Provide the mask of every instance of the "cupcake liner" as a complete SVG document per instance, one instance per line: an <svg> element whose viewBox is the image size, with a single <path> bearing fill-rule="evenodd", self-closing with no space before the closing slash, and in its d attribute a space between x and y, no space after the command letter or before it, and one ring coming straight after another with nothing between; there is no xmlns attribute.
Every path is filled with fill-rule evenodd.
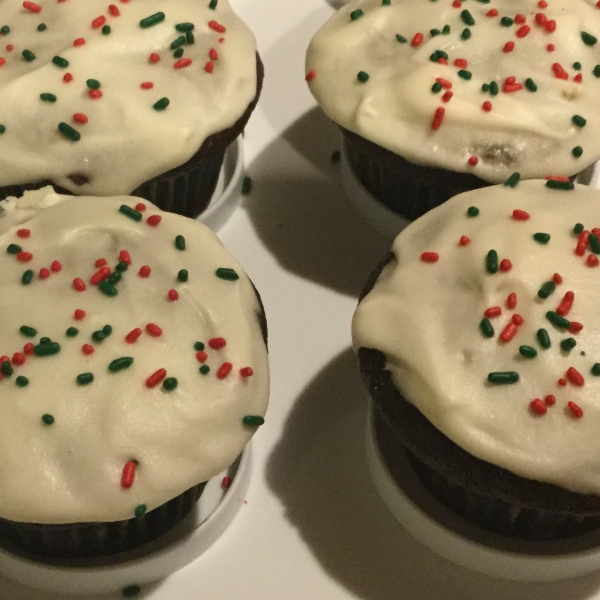
<svg viewBox="0 0 600 600"><path fill-rule="evenodd" d="M34 560L52 563L67 559L95 559L138 548L150 542L170 530L185 517L199 499L207 483L203 482L142 516L126 520L105 523L99 522L50 525L46 524L22 523L0 519L0 544L11 552Z"/></svg>

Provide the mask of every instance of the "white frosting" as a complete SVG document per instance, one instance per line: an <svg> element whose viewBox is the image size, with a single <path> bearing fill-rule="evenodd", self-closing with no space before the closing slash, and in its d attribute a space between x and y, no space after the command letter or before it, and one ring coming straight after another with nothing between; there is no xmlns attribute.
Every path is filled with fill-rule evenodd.
<svg viewBox="0 0 600 600"><path fill-rule="evenodd" d="M489 3L469 2L455 9L451 0L391 0L391 5L382 5L382 0L356 0L341 8L316 34L309 45L305 65L311 91L327 115L342 126L414 162L475 174L490 182L500 183L516 170L525 178L574 174L600 158L600 139L595 133L599 112L600 81L592 72L600 60L600 44L586 45L581 38L582 30L600 39L600 13L593 0L548 0L546 9L539 8L537 0L493 0ZM441 99L446 90L431 92L437 77L452 83L452 98L446 102ZM538 12L557 23L554 34L537 24L534 17ZM503 94L503 82L510 76L523 86L523 90ZM466 59L471 78L469 82L458 75L460 67L454 66L455 59ZM527 21L507 27L500 25L501 17L515 17L519 12ZM432 62L429 57L439 49L448 54L448 65ZM501 92L494 96L481 90L483 84L496 81ZM444 120L438 130L431 129L437 109L445 109ZM568 80L556 78L551 66L558 62L568 74ZM588 125L582 128L571 123L574 115L584 116ZM467 9L476 23L468 27L461 15ZM431 36L430 29L441 30L449 24L451 33ZM410 43L418 32L424 35L423 43L416 47ZM524 85L529 77L537 86L537 92L530 92ZM523 38L517 36L517 31L526 24L531 31ZM370 75L368 81L361 83L356 77L360 70ZM571 150L580 145L584 154L576 159ZM513 52L502 51L507 41L515 44ZM350 14L360 9L364 15L352 21ZM471 38L463 41L460 34L468 28ZM481 108L487 100L493 105L489 113ZM479 160L475 167L467 162L472 156ZM492 9L499 11L496 17L485 16ZM407 41L400 44L395 35L400 33ZM578 61L582 67L578 72L572 65ZM579 84L574 79L578 73L583 77ZM553 53L547 50L548 43L555 46Z"/></svg>
<svg viewBox="0 0 600 600"><path fill-rule="evenodd" d="M41 12L33 13L25 9L21 0L3 0L0 4L0 26L9 25L10 33L0 36L0 58L6 60L0 68L0 124L7 128L0 138L0 186L49 180L79 195L113 195L128 194L142 183L186 162L200 147L208 136L233 125L242 115L256 94L256 43L252 33L233 12L227 0L219 0L215 10L209 9L209 0L136 0L114 3L120 14L114 17L109 10L110 2L102 0L38 0ZM189 66L176 70L171 43L183 34L175 29L175 24L193 22L195 43L183 45L183 58L193 59ZM66 122L81 134L79 142L68 140L58 129L59 122ZM166 19L153 27L141 28L141 20L162 10ZM87 79L99 80L102 97L94 100L88 96ZM103 15L112 33L105 35L91 23ZM81 187L68 178L74 174L86 175L91 181ZM164 96L170 100L169 106L160 112L152 106ZM56 55L69 61L68 67L60 68L51 62ZM214 20L226 28L224 34L211 29L207 23ZM42 92L56 95L56 102L46 102L39 99ZM73 119L74 114L85 114L89 121L82 125ZM28 62L22 56L23 49L33 52L35 60ZM141 89L141 83L153 82L153 89ZM153 52L161 57L155 64L149 60ZM66 84L62 77L69 72L74 79ZM207 62L215 65L211 74L204 69ZM74 46L73 41L84 38L86 44ZM211 48L217 52L218 60L210 59ZM48 28L41 32L36 29L43 22Z"/></svg>
<svg viewBox="0 0 600 600"><path fill-rule="evenodd" d="M438 429L471 454L527 478L549 482L577 492L600 494L600 377L591 374L591 367L600 360L600 326L598 307L600 292L600 267L588 267L589 245L583 257L575 254L578 238L572 229L578 221L590 230L600 224L600 192L581 185L573 191L550 190L540 180L521 182L515 189L495 186L457 196L410 224L393 243L394 261L384 269L373 289L358 306L353 320L353 345L383 351L395 385ZM583 324L583 330L574 334L550 324L545 314L556 310L567 291L574 291L574 302L566 319ZM512 270L488 274L485 260L490 249L496 249L499 259L510 259ZM500 306L503 314L491 319L495 336L486 339L479 328L485 309ZM506 385L492 385L486 380L491 372L518 372L519 382ZM498 338L515 313L525 319L512 340L504 343ZM538 289L557 272L564 280L546 300L538 298ZM533 411L529 403L553 394L557 402L542 415ZM544 350L535 336L540 328L547 329L552 347ZM565 373L572 366L585 378L583 386L574 385ZM535 348L538 357L525 359L518 349L523 345ZM570 351L561 350L560 341L570 337L575 339L578 345ZM431 264L421 260L422 252L438 252L439 260ZM550 233L550 241L544 245L531 238L536 232ZM530 218L524 222L513 219L513 209L528 211ZM510 310L506 302L510 293L517 293L517 307ZM584 412L578 419L567 406L572 401ZM467 208L477 206L481 213L475 218L467 217ZM461 235L471 240L467 246L459 245ZM564 387L558 383L559 378L568 381Z"/></svg>
<svg viewBox="0 0 600 600"><path fill-rule="evenodd" d="M139 199L128 197L102 198L56 196L50 187L3 203L6 212L0 218L0 355L10 356L46 336L60 344L60 353L50 356L27 355L24 365L13 364L15 374L0 381L0 517L23 522L60 523L130 519L139 504L150 510L219 472L234 461L256 429L242 423L246 415L265 415L269 385L267 354L258 319L259 305L250 280L210 230L196 221L161 211L148 202L143 221L135 222L119 212L120 205L135 206ZM119 295L109 298L90 282L97 258L105 258L113 271L123 249L131 254L131 264L116 287ZM162 367L179 382L175 390L145 386L146 379ZM134 483L128 490L120 484L125 463L138 460ZM194 343L203 341L210 373L201 375ZM134 357L130 368L111 373L107 366L118 357ZM5 249L15 243L34 257L25 264ZM40 268L49 268L55 259L62 263L62 270L40 280ZM102 342L92 341L92 333L109 324L113 333ZM235 269L240 279L232 281L216 277L217 268ZM75 380L80 373L94 373L94 382L80 386ZM220 366L228 361L234 367L223 380L216 377ZM135 343L128 343L124 337L138 326L143 332ZM224 338L227 346L217 350L208 346L209 338ZM161 337L154 337L145 330L150 322L162 328ZM23 324L38 330L34 338L25 337L19 330ZM146 217L157 214L163 217L157 228L147 225ZM75 291L72 282L78 276L88 286L84 292ZM182 252L173 245L177 235L185 236L186 248ZM20 282L26 268L35 273L29 286ZM190 272L186 284L176 278L181 268ZM146 279L137 274L144 264L153 269ZM23 240L15 233L25 227L32 234ZM54 425L45 425L41 418L46 414L54 416ZM75 309L83 309L87 315L81 320L74 319ZM69 326L80 330L76 338L65 335ZM166 297L171 288L180 294L175 302ZM27 377L27 387L17 386L17 376ZM94 347L92 355L82 353L84 343ZM250 366L254 375L244 377L239 371Z"/></svg>

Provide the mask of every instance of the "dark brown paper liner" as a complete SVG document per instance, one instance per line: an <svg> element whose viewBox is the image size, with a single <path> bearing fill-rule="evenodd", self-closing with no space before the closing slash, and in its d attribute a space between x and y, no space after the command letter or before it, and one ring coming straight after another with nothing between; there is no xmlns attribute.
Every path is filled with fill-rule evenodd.
<svg viewBox="0 0 600 600"><path fill-rule="evenodd" d="M142 516L120 521L104 523L100 522L51 525L30 523L20 523L0 518L0 544L12 552L37 561L54 562L66 559L99 558L139 548L169 531L186 516L195 505L203 492L206 482L203 482Z"/></svg>
<svg viewBox="0 0 600 600"><path fill-rule="evenodd" d="M373 401L378 447L392 475L397 457L406 452L417 475L433 495L449 508L476 525L503 535L531 540L559 539L581 534L600 527L600 497L573 492L552 484L523 478L503 468L477 458L461 448L430 423L428 419L400 393L394 384L383 353L375 349L359 348L358 355L362 376ZM361 299L371 290L384 267L396 258L390 252L372 273L362 294Z"/></svg>
<svg viewBox="0 0 600 600"><path fill-rule="evenodd" d="M256 56L257 74L257 88L255 97L243 114L232 126L208 137L197 152L187 162L144 183L134 190L130 195L144 198L155 204L161 209L194 218L201 214L208 206L217 185L225 151L243 131L258 101L265 73L262 62L257 52ZM53 185L58 194L74 195L73 193L47 180L30 184L14 185L0 187L0 200L13 196L20 197L25 191L39 189L47 185Z"/></svg>

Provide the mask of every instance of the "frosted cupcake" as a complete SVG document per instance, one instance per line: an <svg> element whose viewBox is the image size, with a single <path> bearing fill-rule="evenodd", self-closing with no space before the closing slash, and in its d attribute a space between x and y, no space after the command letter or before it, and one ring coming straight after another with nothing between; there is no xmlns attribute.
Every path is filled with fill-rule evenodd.
<svg viewBox="0 0 600 600"><path fill-rule="evenodd" d="M428 0L357 0L341 8L313 37L306 55L306 77L311 91L327 115L342 128L347 159L359 180L381 203L412 219L458 193L504 181L516 171L523 179L575 175L600 158L600 142L593 125L599 114L596 99L600 91L600 13L591 0L498 0L491 3L432 2Z"/></svg>

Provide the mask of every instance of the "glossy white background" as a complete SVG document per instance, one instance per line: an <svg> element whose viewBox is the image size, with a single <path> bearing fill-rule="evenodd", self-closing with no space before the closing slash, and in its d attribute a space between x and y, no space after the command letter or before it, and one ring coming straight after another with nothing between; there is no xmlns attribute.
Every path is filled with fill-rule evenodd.
<svg viewBox="0 0 600 600"><path fill-rule="evenodd" d="M304 81L304 52L313 33L342 2L321 0L230 0L256 34L266 73L261 100L246 130L245 147L247 170L254 182L253 190L219 233L226 246L242 262L261 293L268 316L272 380L271 402L266 423L254 438L253 477L244 504L226 533L197 561L154 586L144 588L138 597L150 600L396 600L600 600L600 574L551 584L512 583L479 575L441 559L412 539L394 520L378 496L368 474L364 450L366 400L350 344L349 324L357 298L370 270L389 248L389 242L357 217L343 196L337 166L329 162L332 151L340 148L337 131L316 108ZM0 600L64 600L71 597L36 592L0 578ZM121 598L116 592L100 600Z"/></svg>

